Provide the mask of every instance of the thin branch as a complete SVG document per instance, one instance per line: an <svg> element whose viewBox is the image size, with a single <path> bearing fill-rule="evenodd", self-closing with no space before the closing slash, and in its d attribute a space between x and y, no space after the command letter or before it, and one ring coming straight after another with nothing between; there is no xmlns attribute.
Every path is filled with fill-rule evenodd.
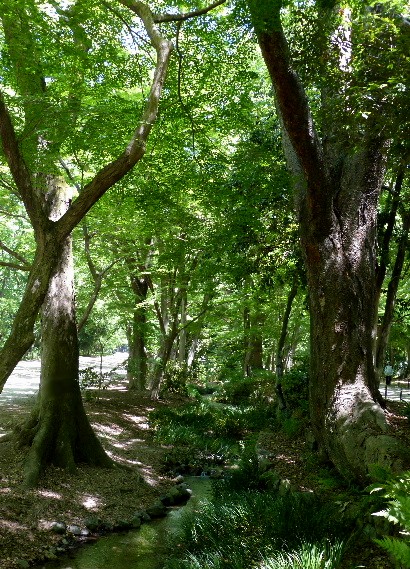
<svg viewBox="0 0 410 569"><path fill-rule="evenodd" d="M62 158L60 156L59 161L59 162L63 169L66 173L69 179L80 194L82 188L80 184L77 183L75 179L68 166Z"/></svg>
<svg viewBox="0 0 410 569"><path fill-rule="evenodd" d="M196 316L191 318L186 324L182 326L177 329L177 334L178 334L182 331L188 328L194 323L200 319L209 309L209 304L206 304Z"/></svg>
<svg viewBox="0 0 410 569"><path fill-rule="evenodd" d="M94 281L96 281L100 273L94 263L91 255L90 248L91 236L88 230L88 226L85 220L84 220L82 225L84 241L84 248L88 267Z"/></svg>
<svg viewBox="0 0 410 569"><path fill-rule="evenodd" d="M219 6L225 3L228 0L219 0L205 8L185 13L179 14L154 14L154 23L171 22L178 22L183 21L200 16L206 14L210 11Z"/></svg>
<svg viewBox="0 0 410 569"><path fill-rule="evenodd" d="M26 271L30 271L31 269L31 267L26 265L19 265L15 263L7 262L0 261L0 266L12 268L17 270Z"/></svg>
<svg viewBox="0 0 410 569"><path fill-rule="evenodd" d="M7 246L1 241L0 242L0 248L18 260L24 265L28 268L24 270L30 270L30 263L21 255L18 252L14 251Z"/></svg>
<svg viewBox="0 0 410 569"><path fill-rule="evenodd" d="M27 217L27 216L15 213L1 209L0 210L0 215L2 215L13 218L14 219L19 218L24 220L28 222L29 221Z"/></svg>

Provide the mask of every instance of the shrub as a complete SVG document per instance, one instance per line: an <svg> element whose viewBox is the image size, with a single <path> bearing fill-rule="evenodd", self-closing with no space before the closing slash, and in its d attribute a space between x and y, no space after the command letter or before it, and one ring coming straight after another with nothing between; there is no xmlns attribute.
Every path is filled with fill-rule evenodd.
<svg viewBox="0 0 410 569"><path fill-rule="evenodd" d="M181 395L188 395L187 382L191 379L187 366L176 361L172 360L168 362L166 370L163 381L161 385L161 393L169 392L170 393L177 393Z"/></svg>
<svg viewBox="0 0 410 569"><path fill-rule="evenodd" d="M219 391L219 400L235 405L265 404L272 400L274 391L274 384L275 380L272 372L266 371L259 371L248 377L244 377L242 371L235 374L231 374L228 380L224 382L222 387Z"/></svg>
<svg viewBox="0 0 410 569"><path fill-rule="evenodd" d="M113 375L111 371L104 373L97 372L94 367L88 367L79 371L79 382L81 391L86 391L90 389L107 389L113 383L114 379Z"/></svg>
<svg viewBox="0 0 410 569"><path fill-rule="evenodd" d="M282 387L286 402L290 411L301 410L304 414L308 413L309 405L308 407L309 395L309 383L307 369L305 365L293 368L284 374L282 382Z"/></svg>

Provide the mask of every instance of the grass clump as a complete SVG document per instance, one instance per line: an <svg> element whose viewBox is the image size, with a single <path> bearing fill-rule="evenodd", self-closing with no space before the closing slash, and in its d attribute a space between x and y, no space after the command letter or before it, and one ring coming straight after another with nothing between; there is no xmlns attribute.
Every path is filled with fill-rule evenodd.
<svg viewBox="0 0 410 569"><path fill-rule="evenodd" d="M323 544L316 544L304 543L296 550L285 554L280 553L269 559L259 566L260 569L337 569L341 560L343 549L343 542L330 543L326 542Z"/></svg>
<svg viewBox="0 0 410 569"><path fill-rule="evenodd" d="M240 492L225 491L220 482L213 485L213 496L211 500L200 504L194 513L187 513L182 517L180 529L176 539L179 544L183 543L183 555L168 560L164 569L244 569L250 567L259 567L263 569L292 569L297 567L305 569L333 569L337 559L340 559L343 539L349 529L341 520L340 513L333 505L325 504L311 494L298 493L281 496L276 493L261 492L249 490ZM302 559L305 564L297 565Z"/></svg>

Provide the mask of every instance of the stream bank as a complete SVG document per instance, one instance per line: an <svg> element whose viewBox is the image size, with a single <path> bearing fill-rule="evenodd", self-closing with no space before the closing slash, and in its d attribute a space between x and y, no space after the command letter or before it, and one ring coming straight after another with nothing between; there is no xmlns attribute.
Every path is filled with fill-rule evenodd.
<svg viewBox="0 0 410 569"><path fill-rule="evenodd" d="M101 518L109 526L113 526L120 520L130 520L138 510L147 509L176 484L163 471L164 457L169 450L154 440L148 416L152 410L181 404L182 398L172 396L160 402L154 402L144 394L137 394L123 390L121 383L118 389L109 389L101 393L99 399L92 398L84 403L92 425L110 456L117 462L130 468L100 469L83 465L74 473L69 473L59 468L51 466L46 470L38 488L30 490L21 490L22 466L25 450L16 448L10 441L0 443L0 569L26 569L44 561L55 558L70 543L71 537L68 533L58 534L48 529L53 522L83 529L87 518ZM27 417L31 409L31 400L14 400L9 404L0 407L0 431L9 432Z"/></svg>
<svg viewBox="0 0 410 569"><path fill-rule="evenodd" d="M124 533L112 533L101 537L94 543L85 545L73 550L55 561L51 561L34 566L33 569L131 569L161 569L168 551L167 543L170 536L177 531L182 514L195 508L200 501L206 500L210 485L208 477L189 477L186 482L192 493L192 497L185 505L169 507L166 516L160 519L147 520L139 529L134 529Z"/></svg>

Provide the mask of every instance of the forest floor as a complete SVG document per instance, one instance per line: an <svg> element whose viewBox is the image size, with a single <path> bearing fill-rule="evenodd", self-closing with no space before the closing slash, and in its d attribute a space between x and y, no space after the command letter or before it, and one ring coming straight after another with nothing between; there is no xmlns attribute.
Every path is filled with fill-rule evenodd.
<svg viewBox="0 0 410 569"><path fill-rule="evenodd" d="M164 475L162 465L169 448L155 442L148 420L149 412L160 407L180 405L185 400L176 396L155 403L147 397L122 390L105 390L99 399L94 398L85 403L88 415L106 450L118 463L126 465L132 469L96 469L82 465L74 475L55 467L48 467L37 489L27 490L21 488L24 450L16 449L11 442L0 443L0 569L23 569L41 561L52 558L69 543L69 532L55 533L49 529L55 521L84 530L86 518L96 517L113 526L120 521L130 519L136 511L149 507L175 483L172 479ZM289 480L293 488L317 490L317 476L312 476L312 465L307 458L309 454L307 443L300 439L290 439L277 433L263 433L258 443L275 457L274 469L281 478ZM342 567L365 567L369 569L393 569L386 556L369 541L366 545L360 544ZM8 432L27 417L34 402L26 401L3 405L0 412L0 431ZM404 419L394 412L398 404L393 404L388 417L398 431L406 430Z"/></svg>
<svg viewBox="0 0 410 569"><path fill-rule="evenodd" d="M173 485L172 480L161 473L161 466L167 449L154 442L148 422L148 413L155 408L170 404L169 401L153 402L148 397L121 390L105 390L99 399L95 398L85 403L87 413L93 426L109 455L117 462L131 468L104 469L81 466L74 475L55 467L48 467L37 489L22 490L22 465L25 453L24 449L18 449L10 442L0 442L0 569L25 568L37 562L51 558L68 544L67 534L58 534L50 529L54 521L85 530L85 520L98 517L109 526L132 518L135 512L150 506ZM2 405L0 413L0 431L9 432L27 417L34 401L23 401ZM171 405L180 404L180 399L174 397Z"/></svg>

